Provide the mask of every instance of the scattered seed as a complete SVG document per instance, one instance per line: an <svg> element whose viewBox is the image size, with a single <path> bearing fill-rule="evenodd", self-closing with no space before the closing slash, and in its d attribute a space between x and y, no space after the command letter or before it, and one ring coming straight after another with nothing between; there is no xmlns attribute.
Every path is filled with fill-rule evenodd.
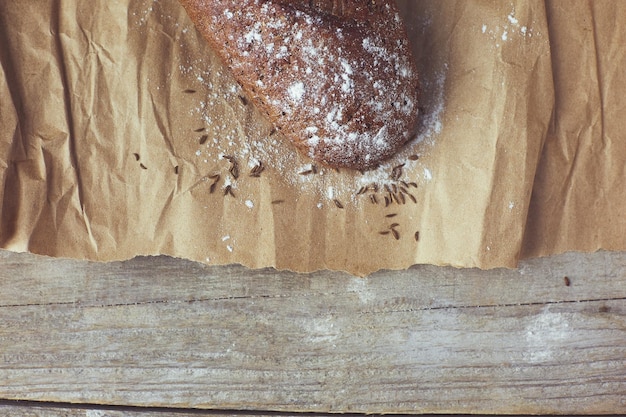
<svg viewBox="0 0 626 417"><path fill-rule="evenodd" d="M395 238L393 239L399 240L400 238L400 233L396 229L399 225L398 223L394 223L389 226L387 230L379 232L379 234L384 235L393 234L391 235Z"/></svg>
<svg viewBox="0 0 626 417"><path fill-rule="evenodd" d="M274 200L270 203L274 205L285 203L283 202L286 200L279 199L278 200Z"/></svg>
<svg viewBox="0 0 626 417"><path fill-rule="evenodd" d="M230 173L234 179L238 179L239 175L239 168L237 163L235 161L231 166L229 170Z"/></svg>
<svg viewBox="0 0 626 417"><path fill-rule="evenodd" d="M366 192L368 188L364 186L363 186L358 190L357 195L361 195L365 193Z"/></svg>
<svg viewBox="0 0 626 417"><path fill-rule="evenodd" d="M142 163L140 163L140 167L145 170L149 169Z"/></svg>
<svg viewBox="0 0 626 417"><path fill-rule="evenodd" d="M397 216L397 213L391 213L389 214L388 214L384 217L388 218L392 218Z"/></svg>
<svg viewBox="0 0 626 417"><path fill-rule="evenodd" d="M236 160L233 156L227 155L225 155L221 158L228 160L231 164L231 168L230 166L229 171L231 175L234 179L238 179L239 175L239 166Z"/></svg>
<svg viewBox="0 0 626 417"><path fill-rule="evenodd" d="M272 136L277 133L277 129L273 127L270 131L268 136Z"/></svg>
<svg viewBox="0 0 626 417"><path fill-rule="evenodd" d="M193 94L196 93L196 90L192 89L187 89L182 92L189 94Z"/></svg>
<svg viewBox="0 0 626 417"><path fill-rule="evenodd" d="M407 192L406 195L411 199L413 203L417 204L417 199L412 194Z"/></svg>
<svg viewBox="0 0 626 417"><path fill-rule="evenodd" d="M204 134L206 135L202 135L199 141L200 146L201 145L203 145L207 142L208 138L208 135Z"/></svg>
<svg viewBox="0 0 626 417"><path fill-rule="evenodd" d="M232 189L232 187L231 185L227 185L224 189L224 196L228 195L232 195L230 196L235 197L235 195Z"/></svg>
<svg viewBox="0 0 626 417"><path fill-rule="evenodd" d="M373 204L378 204L378 200L376 196L376 194L371 194L370 196L370 200L372 203Z"/></svg>
<svg viewBox="0 0 626 417"><path fill-rule="evenodd" d="M200 127L202 128L195 129L194 132L199 133L207 130L206 129L205 127L204 127Z"/></svg>
<svg viewBox="0 0 626 417"><path fill-rule="evenodd" d="M213 180L213 181L209 188L209 193L212 194L215 192L217 185L219 182L221 178L222 177L218 174L213 174L208 177L208 178Z"/></svg>
<svg viewBox="0 0 626 417"><path fill-rule="evenodd" d="M416 182L411 182L409 183L408 184L408 185L414 188L418 188L418 186Z"/></svg>
<svg viewBox="0 0 626 417"><path fill-rule="evenodd" d="M308 170L303 171L298 174L305 176L308 175L311 175L315 173L312 169L308 169Z"/></svg>
<svg viewBox="0 0 626 417"><path fill-rule="evenodd" d="M175 174L178 175L179 173L179 166L175 166L174 169Z"/></svg>
<svg viewBox="0 0 626 417"><path fill-rule="evenodd" d="M403 193L399 193L401 194L398 194L400 202L404 205L405 203L406 205L406 199L404 194Z"/></svg>
<svg viewBox="0 0 626 417"><path fill-rule="evenodd" d="M407 158L412 161L416 161L419 160L419 155L415 154L412 155Z"/></svg>
<svg viewBox="0 0 626 417"><path fill-rule="evenodd" d="M571 285L571 281L569 277L565 276L564 278L564 282L565 286L569 286L568 287Z"/></svg>
<svg viewBox="0 0 626 417"><path fill-rule="evenodd" d="M417 241L418 243L420 236L420 232L418 231L416 231L414 235L415 241Z"/></svg>
<svg viewBox="0 0 626 417"><path fill-rule="evenodd" d="M390 176L392 180L397 181L399 180L403 173L403 168L405 164L402 164L395 166L392 170L391 176Z"/></svg>
<svg viewBox="0 0 626 417"><path fill-rule="evenodd" d="M339 200L335 199L334 200L334 204L335 204L337 208L342 209L345 207L343 205Z"/></svg>
<svg viewBox="0 0 626 417"><path fill-rule="evenodd" d="M265 170L265 168L262 162L259 162L258 164L251 169L250 174L251 177L260 177L261 173Z"/></svg>
<svg viewBox="0 0 626 417"><path fill-rule="evenodd" d="M133 153L134 156L137 162L138 160L139 162L140 156L138 153Z"/></svg>
<svg viewBox="0 0 626 417"><path fill-rule="evenodd" d="M385 207L388 207L391 203L391 201L388 196L384 196L385 203Z"/></svg>
<svg viewBox="0 0 626 417"><path fill-rule="evenodd" d="M394 194L396 194L398 192L398 188L396 184L392 184L391 187Z"/></svg>
<svg viewBox="0 0 626 417"><path fill-rule="evenodd" d="M238 96L243 105L246 106L248 104L248 100L245 96L241 95Z"/></svg>

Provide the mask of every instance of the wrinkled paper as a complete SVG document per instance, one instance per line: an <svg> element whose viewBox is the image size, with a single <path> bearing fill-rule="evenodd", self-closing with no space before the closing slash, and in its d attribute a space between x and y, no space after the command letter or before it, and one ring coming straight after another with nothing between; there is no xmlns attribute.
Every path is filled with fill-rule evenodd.
<svg viewBox="0 0 626 417"><path fill-rule="evenodd" d="M181 6L174 0L65 1L49 0L34 2L1 2L0 16L0 248L99 261L121 260L140 255L164 254L216 265L239 263L253 268L270 267L304 272L331 268L362 276L380 269L401 269L420 263L486 268L515 266L522 255L536 256L569 249L623 248L625 239L612 229L619 220L623 229L624 186L612 197L610 192L622 179L624 152L618 145L620 130L618 93L624 34L619 2L581 2L581 9L540 1L431 0L398 2L412 41L422 82L422 123L418 137L380 168L363 173L317 167L294 150L247 101L232 77L195 29ZM592 210L610 208L614 216L581 226ZM608 197L607 202L583 202L592 188L592 198ZM596 19L611 21L610 28L599 24ZM567 60L575 60L576 71L571 71Z"/></svg>
<svg viewBox="0 0 626 417"><path fill-rule="evenodd" d="M601 249L620 251L626 250L626 123L625 78L626 57L626 2L607 0L600 1L577 0L568 3L567 7L560 1L550 1L546 3L550 35L556 97L556 103L536 177L522 253L524 257L542 256L570 251L592 252Z"/></svg>

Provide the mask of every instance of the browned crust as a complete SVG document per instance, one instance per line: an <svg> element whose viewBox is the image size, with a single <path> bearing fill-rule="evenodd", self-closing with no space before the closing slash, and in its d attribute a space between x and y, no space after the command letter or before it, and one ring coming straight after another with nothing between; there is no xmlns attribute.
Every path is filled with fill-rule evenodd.
<svg viewBox="0 0 626 417"><path fill-rule="evenodd" d="M297 3L280 0L180 0L196 27L229 67L247 95L302 152L319 162L335 167L366 169L375 166L398 150L414 134L418 113L418 78L405 31L393 1L353 0L314 0Z"/></svg>

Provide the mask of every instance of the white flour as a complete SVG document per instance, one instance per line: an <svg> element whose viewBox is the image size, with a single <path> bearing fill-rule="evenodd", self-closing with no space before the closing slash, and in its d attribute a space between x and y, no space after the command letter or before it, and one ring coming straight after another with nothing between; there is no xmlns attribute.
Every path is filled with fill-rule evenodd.
<svg viewBox="0 0 626 417"><path fill-rule="evenodd" d="M182 131L187 132L185 140L196 141L196 146L191 153L182 156L196 165L199 172L205 172L215 166L227 167L224 156L232 156L240 162L243 177L247 176L249 170L262 163L269 171L273 171L280 179L306 193L314 193L320 199L316 206L322 209L329 201L338 200L347 205L358 204L357 191L372 184L382 187L400 180L423 185L436 179L436 172L428 163L427 155L443 128L444 99L447 65L441 67L434 78L421 78L422 96L426 98L420 103L420 127L415 138L408 143L395 155L376 168L362 173L346 170L337 171L330 168L312 165L308 158L299 154L289 140L268 130L267 124L254 122L255 112L250 110L239 86L226 70L211 68L211 57L192 59L182 56L179 68L179 78L193 80L192 88L198 87L198 94L193 95L194 105L189 109L182 109L191 118L199 121L196 126L184 126ZM165 21L179 30L175 37L179 38L181 50L193 34L179 28L179 23L169 16L153 16L158 20ZM144 14L136 13L139 24L146 24L152 14L159 13L153 1L145 0L146 10ZM304 83L294 83L289 89L289 96L296 105L306 92ZM349 90L353 87L350 76L353 69L346 62L342 67L345 74L338 81L344 89ZM236 188L238 183L223 174L221 185ZM394 168L403 164L400 178L392 179L391 174ZM253 209L253 196L246 196L248 208ZM201 145L197 141L200 135L206 135L207 139ZM204 128L202 132L189 133L192 128ZM249 37L253 40L255 33L251 30ZM491 29L485 28L485 33L491 33ZM270 49L276 46L267 45ZM185 149L193 149L186 145ZM419 159L411 157L418 155Z"/></svg>
<svg viewBox="0 0 626 417"><path fill-rule="evenodd" d="M522 38L531 38L536 35L532 27L530 27L526 24L522 24L516 16L515 13L514 7L509 14L504 18L502 24L492 25L482 24L480 31L491 40L496 48L500 48L505 42L521 37Z"/></svg>
<svg viewBox="0 0 626 417"><path fill-rule="evenodd" d="M267 130L244 129L238 124L222 122L214 119L214 114L222 114L229 103L236 103L241 92L237 84L232 84L225 92L221 89L213 90L206 99L199 101L192 111L202 120L210 136L206 143L198 146L194 153L198 164L208 164L225 155L232 155L241 160L246 169L251 169L261 162L266 166L278 172L283 180L299 188L304 192L313 192L321 198L320 202L338 200L349 202L356 202L355 193L360 188L374 183L380 186L394 182L390 176L394 167L404 163L402 179L421 184L434 180L433 169L424 165L424 156L435 143L443 128L444 98L444 91L447 69L445 65L434 80L423 80L424 94L429 94L429 99L426 103L420 118L421 126L416 137L394 156L376 168L362 173L345 170L337 172L333 169L313 165L306 157L299 155L289 140L277 134L269 136ZM407 159L413 155L421 156L417 161ZM209 81L206 85L212 90L215 86ZM181 68L182 71L194 71L194 68Z"/></svg>

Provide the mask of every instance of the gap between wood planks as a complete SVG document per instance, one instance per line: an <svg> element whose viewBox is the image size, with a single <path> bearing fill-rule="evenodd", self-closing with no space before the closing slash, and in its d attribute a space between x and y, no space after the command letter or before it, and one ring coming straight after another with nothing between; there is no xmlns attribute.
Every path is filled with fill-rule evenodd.
<svg viewBox="0 0 626 417"><path fill-rule="evenodd" d="M359 292L351 291L343 293L320 293L302 294L294 296L290 295L263 295L203 298L184 300L156 300L126 303L92 304L83 304L80 302L64 302L13 304L0 305L0 308L4 308L68 306L72 306L76 308L105 308L134 306L168 304L187 304L209 302L216 302L230 300L248 300L280 298L313 297L346 294L356 294ZM487 308L518 307L541 306L601 302L626 301L626 297L617 297L615 298L604 298L573 300L544 301L521 303L485 304L477 305L452 305L399 309L384 310L384 313L406 313L422 311L445 310L482 309ZM367 311L358 313L360 315L382 313L378 311Z"/></svg>
<svg viewBox="0 0 626 417"><path fill-rule="evenodd" d="M187 408L153 407L130 406L116 405L104 405L85 403L74 403L10 400L0 399L0 411L2 411L2 407L11 407L24 410L35 409L46 409L62 411L64 410L87 411L106 411L120 413L128 413L129 416L137 415L139 417L143 414L149 414L153 415L158 414L168 415L221 416L244 417L248 416L255 417L286 417L291 416L314 417L336 417L339 415L342 417L371 417L384 416L380 414L346 413L341 414L309 412L292 412L249 410L206 410ZM384 414L388 416L394 414Z"/></svg>
<svg viewBox="0 0 626 417"><path fill-rule="evenodd" d="M142 415L187 416L201 416L260 417L288 417L292 416L299 417L378 417L400 415L391 413L392 414L333 413L303 412L262 411L254 410L206 410L186 408L152 407L105 405L82 403L72 403L32 401L8 400L0 399L0 412L4 406L18 410L33 411L37 409L43 409L54 410L62 412L66 410L75 411L105 411L116 413L125 413L119 415L124 415L141 417ZM469 416L464 414L445 414L449 417L456 417ZM415 416L438 416L441 414L419 414ZM526 417L537 416L520 414L515 417Z"/></svg>

